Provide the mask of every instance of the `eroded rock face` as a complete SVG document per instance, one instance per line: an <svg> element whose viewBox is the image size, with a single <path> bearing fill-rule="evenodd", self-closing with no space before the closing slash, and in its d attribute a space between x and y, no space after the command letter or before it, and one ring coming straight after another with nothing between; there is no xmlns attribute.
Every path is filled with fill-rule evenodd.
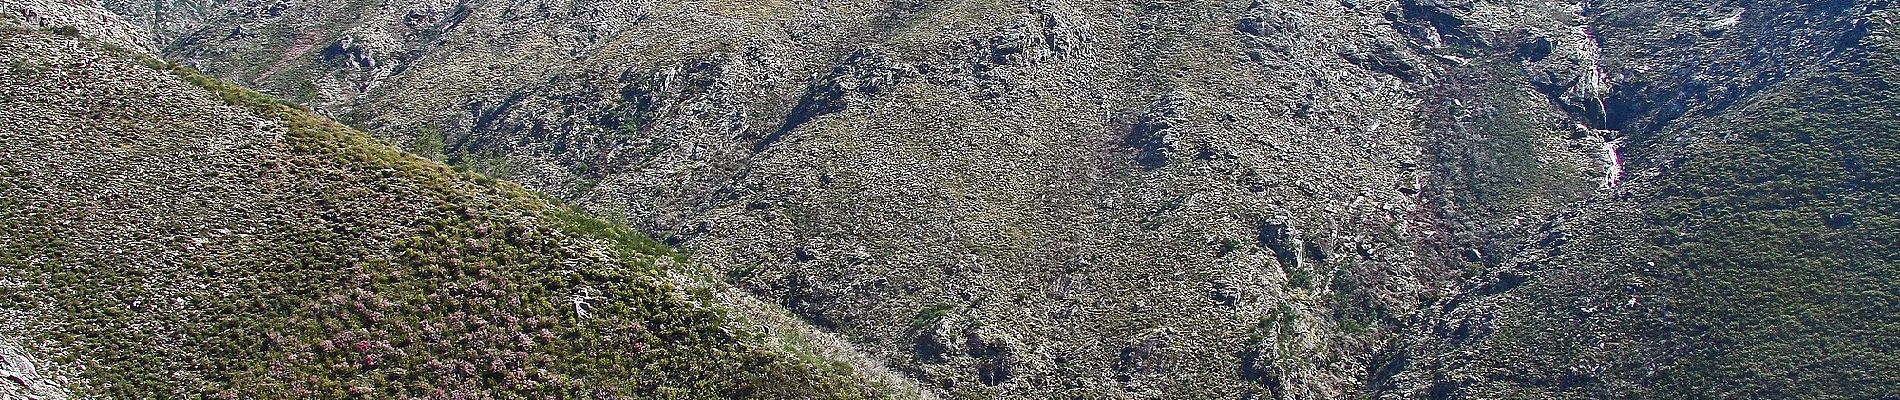
<svg viewBox="0 0 1900 400"><path fill-rule="evenodd" d="M32 352L16 343L12 337L0 337L0 399L12 400L17 399L52 400L63 400L71 397L66 387L65 377L55 374Z"/></svg>
<svg viewBox="0 0 1900 400"><path fill-rule="evenodd" d="M1469 389L1457 351L1488 337L1503 310L1464 305L1467 297L1503 293L1539 279L1524 257L1609 233L1565 225L1577 210L1646 208L1642 201L1616 200L1623 181L1660 173L1674 145L1657 132L1724 112L1804 65L1826 65L1873 28L1884 2L1771 5L1450 1L954 1L454 2L399 0L379 3L208 3L198 15L166 14L165 7L107 3L131 18L151 21L167 56L296 99L421 153L518 182L663 236L758 297L778 303L948 395L1110 398L1338 398L1365 394L1421 397L1518 393ZM1565 386L1576 381L1543 379L1525 385Z"/></svg>

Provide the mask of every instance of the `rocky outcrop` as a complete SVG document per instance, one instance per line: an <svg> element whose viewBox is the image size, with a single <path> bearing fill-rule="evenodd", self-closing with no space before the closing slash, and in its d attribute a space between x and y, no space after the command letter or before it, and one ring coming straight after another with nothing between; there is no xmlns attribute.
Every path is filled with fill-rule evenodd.
<svg viewBox="0 0 1900 400"><path fill-rule="evenodd" d="M33 353L15 343L10 338L0 337L0 399L8 399L63 400L71 397L65 388L68 383L64 376L56 375L42 367L43 363L37 360Z"/></svg>
<svg viewBox="0 0 1900 400"><path fill-rule="evenodd" d="M82 32L88 37L108 45L149 54L156 51L155 39L150 31L132 22L95 1L17 0L0 2L0 27L17 29L53 30L63 34L78 35Z"/></svg>

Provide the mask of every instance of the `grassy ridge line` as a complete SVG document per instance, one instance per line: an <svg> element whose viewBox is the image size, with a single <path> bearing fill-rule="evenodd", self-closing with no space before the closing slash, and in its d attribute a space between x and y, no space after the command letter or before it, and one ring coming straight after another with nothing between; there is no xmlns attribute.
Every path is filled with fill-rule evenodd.
<svg viewBox="0 0 1900 400"><path fill-rule="evenodd" d="M141 57L140 61L150 67L167 72L187 82L213 92L228 104L247 107L260 115L271 117L288 124L291 141L298 151L353 156L347 162L400 166L402 170L423 170L431 173L414 174L413 177L429 181L431 187L447 187L459 179L475 182L495 195L510 199L523 208L542 209L572 235L600 239L612 244L619 257L637 259L648 257L673 257L680 262L686 261L674 249L621 225L595 218L539 193L530 191L512 182L497 180L479 173L450 167L397 149L341 124L315 116L301 106L217 79L178 64L162 62L149 57ZM794 356L804 362L831 367L834 373L850 373L829 361L802 351ZM640 261L644 267L654 264Z"/></svg>
<svg viewBox="0 0 1900 400"><path fill-rule="evenodd" d="M284 123L298 198L278 205L285 214L369 211L369 219L290 227L278 246L190 271L220 280L221 291L190 300L211 312L171 310L155 314L127 312L115 294L153 269L148 265L116 265L65 240L54 221L1 215L0 225L20 228L0 235L0 276L25 279L25 289L0 294L0 306L51 320L33 338L68 352L62 363L93 366L82 374L99 396L140 398L163 394L253 398L310 397L436 397L462 395L507 398L593 396L671 398L862 398L891 396L891 388L863 384L849 367L796 348L763 344L765 336L753 331L732 332L730 313L705 296L691 298L663 279L653 257L680 257L668 247L624 227L590 217L516 185L455 169L408 154L292 104L171 64L118 49L114 53L207 90L224 102ZM409 212L321 190L359 177L383 192L435 205L419 222L417 235L390 243L369 243L336 233L404 224L389 212ZM181 349L143 344L158 340L139 326L176 325L194 340ZM604 241L611 255L609 264L600 264L572 239ZM0 180L0 190L72 190L29 180ZM578 317L563 294L591 294L591 320ZM23 210L45 205L0 201Z"/></svg>

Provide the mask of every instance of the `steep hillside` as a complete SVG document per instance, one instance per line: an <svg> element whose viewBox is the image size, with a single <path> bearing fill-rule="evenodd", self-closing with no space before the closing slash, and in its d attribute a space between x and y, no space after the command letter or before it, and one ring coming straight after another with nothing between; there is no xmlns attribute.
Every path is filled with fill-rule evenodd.
<svg viewBox="0 0 1900 400"><path fill-rule="evenodd" d="M767 335L714 299L714 288L683 274L670 249L643 236L553 204L516 186L408 155L302 109L184 69L66 36L7 28L0 37L0 211L0 331L10 352L38 353L38 372L77 395L122 398L482 397L859 398L901 395L900 388L868 378L843 363L820 358L796 337ZM0 393L52 389L13 386L17 380L0 382Z"/></svg>
<svg viewBox="0 0 1900 400"><path fill-rule="evenodd" d="M1626 122L1628 175L1619 190L1552 218L1516 255L1444 305L1443 317L1423 321L1420 332L1433 337L1394 355L1388 369L1400 372L1392 385L1409 398L1752 398L1871 399L1900 397L1900 266L1900 246L1893 241L1900 224L1900 101L1900 31L1894 10L1838 4L1787 4L1772 10L1753 9L1725 27L1729 32L1777 25L1788 37L1701 38L1706 42L1624 60L1626 64L1649 63L1650 82L1627 85L1611 103L1610 120ZM1642 40L1656 31L1605 34L1606 40ZM1612 10L1605 19L1638 18Z"/></svg>
<svg viewBox="0 0 1900 400"><path fill-rule="evenodd" d="M828 352L863 371L896 370L931 396L958 398L1425 398L1892 397L1897 389L1885 350L1894 346L1892 225L1890 74L1894 4L1888 0L1806 2L1457 0L1031 0L691 0L85 1L4 0L36 15L117 13L79 31L143 28L112 37L148 38L159 57L276 95L428 158L520 184L678 247L687 268L745 292L714 291L777 333L843 337L864 354ZM753 296L790 311L745 304Z"/></svg>
<svg viewBox="0 0 1900 400"><path fill-rule="evenodd" d="M1403 317L1462 274L1464 253L1482 250L1600 186L1602 136L1578 130L1570 116L1519 81L1517 58L1503 57L1477 74L1497 82L1481 93L1505 95L1486 107L1513 136L1492 141L1485 130L1450 139L1431 134L1457 100L1436 94L1480 49L1511 48L1529 26L1557 43L1536 68L1577 76L1589 70L1594 54L1573 27L1582 16L1556 4L1521 8L1486 5L1464 26L1447 26L1445 7L1414 2L825 1L241 3L199 2L202 13L132 1L105 5L156 27L164 56L307 104L421 153L519 182L663 237L748 290L855 342L883 362L951 395L1104 398L1283 396L1323 398L1354 394ZM1495 183L1504 188L1446 217L1436 211L1460 187ZM1472 181L1432 179L1441 150L1469 159Z"/></svg>

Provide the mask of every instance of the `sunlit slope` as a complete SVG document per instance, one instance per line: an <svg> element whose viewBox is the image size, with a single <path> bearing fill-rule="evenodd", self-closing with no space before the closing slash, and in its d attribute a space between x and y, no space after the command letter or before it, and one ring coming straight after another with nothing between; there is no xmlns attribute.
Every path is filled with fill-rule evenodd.
<svg viewBox="0 0 1900 400"><path fill-rule="evenodd" d="M309 397L475 397L862 398L887 395L844 366L738 326L708 292L683 290L669 282L670 249L628 231L557 206L514 185L455 170L399 151L294 106L191 72L54 34L9 30L0 36L0 236L0 333L45 355L51 372L70 378L76 393L125 398L150 397L304 398Z"/></svg>

